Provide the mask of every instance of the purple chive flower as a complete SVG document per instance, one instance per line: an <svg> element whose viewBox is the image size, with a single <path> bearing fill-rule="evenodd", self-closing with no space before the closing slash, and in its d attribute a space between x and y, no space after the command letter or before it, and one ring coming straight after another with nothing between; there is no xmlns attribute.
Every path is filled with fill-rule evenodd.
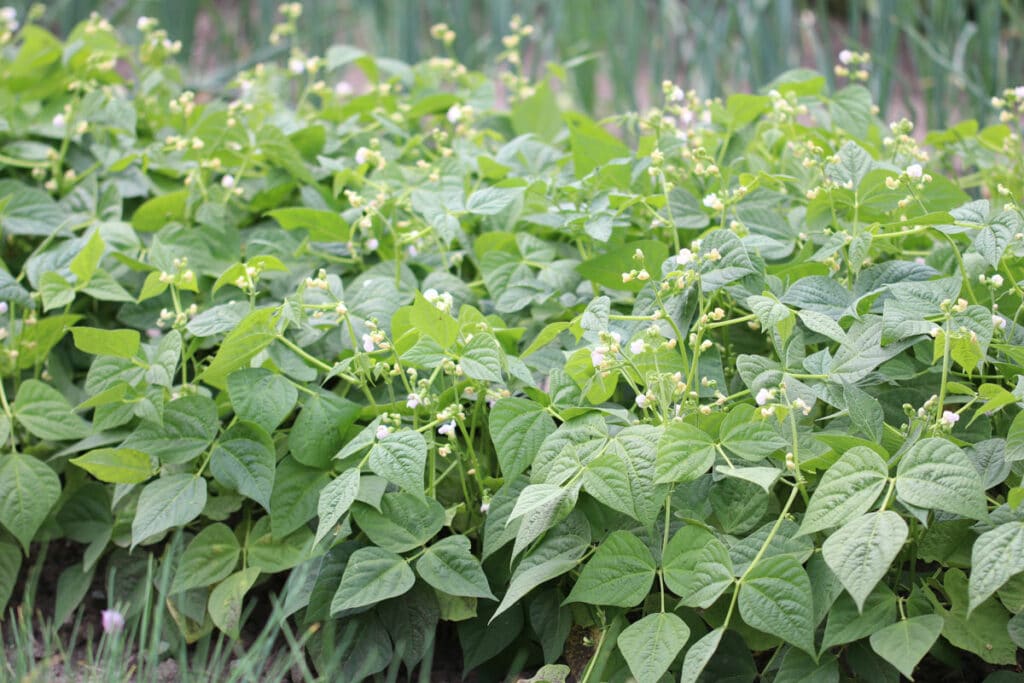
<svg viewBox="0 0 1024 683"><path fill-rule="evenodd" d="M101 615L102 626L105 633L110 634L118 633L123 630L125 623L125 619L122 613L116 610L111 609L109 610L102 610Z"/></svg>

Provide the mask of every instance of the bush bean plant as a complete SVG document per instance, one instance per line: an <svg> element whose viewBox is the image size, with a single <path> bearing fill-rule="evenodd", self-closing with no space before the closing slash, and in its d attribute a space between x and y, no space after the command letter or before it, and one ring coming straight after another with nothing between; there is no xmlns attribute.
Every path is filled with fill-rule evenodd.
<svg viewBox="0 0 1024 683"><path fill-rule="evenodd" d="M71 549L55 592L60 619L112 575L107 600L131 621L154 610L166 616L165 638L190 644L216 631L242 637L248 615L277 595L276 617L303 631L310 672L338 669L343 680L420 675L442 665L489 681L519 673L545 680L884 680L958 670L970 680L1019 665L1024 636L1024 330L1022 88L997 94L1002 123L981 129L973 120L922 135L908 122L882 123L864 86L869 55L841 54L839 89L809 70L785 72L763 92L706 101L667 82L661 107L597 122L570 110L557 95L562 67L530 80L518 67L531 28L513 21L496 78L469 71L447 56L409 65L343 46L242 72L225 94L183 91L167 34L147 19L125 40L96 15L59 40L28 18L4 13L0 52L0 228L2 232L0 390L0 602L7 602L41 544ZM285 5L279 38L294 28L295 8ZM452 36L441 25L434 30L442 52ZM144 606L159 573L171 577Z"/></svg>

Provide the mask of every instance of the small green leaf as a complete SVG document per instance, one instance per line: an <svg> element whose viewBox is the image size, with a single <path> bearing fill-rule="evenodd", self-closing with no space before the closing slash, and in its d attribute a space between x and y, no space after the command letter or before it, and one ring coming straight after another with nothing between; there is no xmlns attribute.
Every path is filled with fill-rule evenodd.
<svg viewBox="0 0 1024 683"><path fill-rule="evenodd" d="M657 683L665 673L690 636L690 630L682 619L673 613L660 612L648 615L630 625L620 633L617 642L619 649L638 683Z"/></svg>
<svg viewBox="0 0 1024 683"><path fill-rule="evenodd" d="M349 559L339 587L332 600L330 612L332 616L344 610L355 609L371 605L402 595L411 589L415 582L415 576L405 559L393 552L373 546L357 549Z"/></svg>
<svg viewBox="0 0 1024 683"><path fill-rule="evenodd" d="M336 212L306 207L285 207L266 212L269 216L275 220L286 230L305 229L313 241L326 242L346 242L350 236L350 227L348 222Z"/></svg>
<svg viewBox="0 0 1024 683"><path fill-rule="evenodd" d="M140 451L128 448L102 448L93 450L79 457L70 459L71 463L87 471L101 481L120 484L128 484L139 483L150 478L156 471L152 464L150 456Z"/></svg>
<svg viewBox="0 0 1024 683"><path fill-rule="evenodd" d="M235 639L239 638L239 631L243 599L260 574L260 569L251 567L240 571L226 578L211 591L208 601L208 609L213 623L225 633Z"/></svg>
<svg viewBox="0 0 1024 683"><path fill-rule="evenodd" d="M322 489L320 493L317 508L319 520L314 542L315 546L328 534L355 501L359 491L360 472L358 468L352 468L343 472Z"/></svg>
<svg viewBox="0 0 1024 683"><path fill-rule="evenodd" d="M584 567L566 601L630 608L640 604L649 592L655 578L657 567L649 549L631 532L615 531L602 541L595 553Z"/></svg>
<svg viewBox="0 0 1024 683"><path fill-rule="evenodd" d="M930 614L910 618L884 628L870 635L869 641L874 652L898 669L908 679L913 680L913 672L917 665L928 652L937 639L942 629L943 621L939 615Z"/></svg>

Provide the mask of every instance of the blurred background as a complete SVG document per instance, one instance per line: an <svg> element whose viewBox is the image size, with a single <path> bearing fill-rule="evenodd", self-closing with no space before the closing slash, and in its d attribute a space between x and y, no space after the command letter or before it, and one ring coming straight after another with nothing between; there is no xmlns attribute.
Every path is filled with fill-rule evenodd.
<svg viewBox="0 0 1024 683"><path fill-rule="evenodd" d="M789 67L806 66L831 75L840 49L869 50L873 63L869 84L886 118L905 116L927 127L940 127L964 118L993 119L990 97L1024 82L1024 0L304 0L298 35L290 43L270 44L267 39L277 19L278 0L52 0L46 3L48 25L61 35L95 10L129 33L140 15L157 17L170 34L184 43L180 58L193 88L216 91L239 69L267 59L286 59L291 44L317 55L334 43L354 44L375 54L411 62L440 53L442 47L428 35L430 26L443 21L456 31L455 56L472 68L490 70L511 17L517 14L537 28L526 54L528 68L540 74L550 60L571 66L568 85L578 106L596 116L661 102L660 83L666 78L706 96L760 88ZM29 2L7 0L22 13Z"/></svg>

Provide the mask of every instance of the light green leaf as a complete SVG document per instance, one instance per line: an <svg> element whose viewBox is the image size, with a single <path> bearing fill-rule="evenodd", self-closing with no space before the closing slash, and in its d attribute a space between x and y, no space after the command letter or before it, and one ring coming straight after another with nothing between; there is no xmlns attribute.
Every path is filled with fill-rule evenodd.
<svg viewBox="0 0 1024 683"><path fill-rule="evenodd" d="M370 450L368 463L371 470L407 491L421 497L424 496L423 480L427 454L427 447L424 437L419 432L409 429L404 429L391 434L376 442Z"/></svg>
<svg viewBox="0 0 1024 683"><path fill-rule="evenodd" d="M896 493L900 500L911 505L926 509L937 509L975 519L983 519L987 511L983 488L977 471L966 454L954 444L943 438L925 438L914 444L903 456L897 468Z"/></svg>
<svg viewBox="0 0 1024 683"><path fill-rule="evenodd" d="M108 355L126 358L131 358L137 353L140 346L141 337L138 331L130 329L109 330L86 327L72 327L71 331L74 339L75 346L84 352L94 355Z"/></svg>
<svg viewBox="0 0 1024 683"><path fill-rule="evenodd" d="M523 188L486 187L471 193L466 202L466 210L471 214L487 216L499 214L515 204L523 195Z"/></svg>
<svg viewBox="0 0 1024 683"><path fill-rule="evenodd" d="M128 448L101 448L90 451L80 457L70 459L71 463L85 470L101 481L120 484L130 484L143 482L151 477L156 471L149 455L140 451Z"/></svg>
<svg viewBox="0 0 1024 683"><path fill-rule="evenodd" d="M709 531L697 526L685 526L674 535L665 548L662 561L666 586L681 598L681 603L687 606L705 609L711 606L734 581L733 565L727 546Z"/></svg>
<svg viewBox="0 0 1024 683"><path fill-rule="evenodd" d="M649 549L633 533L626 531L615 531L602 541L595 553L584 567L565 602L582 602L594 605L605 605L630 608L640 604L649 592L656 574L657 566Z"/></svg>
<svg viewBox="0 0 1024 683"><path fill-rule="evenodd" d="M240 621L244 597L259 576L260 570L254 566L240 571L226 578L211 591L207 605L210 616L214 624L225 633L235 639L239 637Z"/></svg>
<svg viewBox="0 0 1024 683"><path fill-rule="evenodd" d="M488 584L487 578L479 561L471 551L471 542L466 536L454 535L437 541L427 548L417 561L416 570L425 581L436 589L455 596L482 598L496 600Z"/></svg>
<svg viewBox="0 0 1024 683"><path fill-rule="evenodd" d="M913 671L921 659L925 656L937 639L942 629L943 621L939 615L930 614L910 618L884 628L870 635L869 641L874 652L898 669L908 679L913 680Z"/></svg>
<svg viewBox="0 0 1024 683"><path fill-rule="evenodd" d="M247 366L253 357L272 343L276 337L275 328L275 317L277 309L270 307L256 310L247 315L225 338L210 365L200 374L199 379L214 387L221 389L226 388L227 377L233 372Z"/></svg>
<svg viewBox="0 0 1024 683"><path fill-rule="evenodd" d="M27 555L31 541L61 495L61 485L58 476L49 466L33 456L18 453L0 454L0 522L20 543Z"/></svg>
<svg viewBox="0 0 1024 683"><path fill-rule="evenodd" d="M253 422L239 421L222 435L213 450L209 465L211 473L223 485L259 503L266 510L270 513L270 500L273 488L276 459L274 444L269 434Z"/></svg>
<svg viewBox="0 0 1024 683"><path fill-rule="evenodd" d="M972 569L969 579L969 599L968 614L1006 583L1013 576L1024 571L1024 523L1016 520L1000 525L980 535L974 543L971 558Z"/></svg>
<svg viewBox="0 0 1024 683"><path fill-rule="evenodd" d="M802 522L800 533L806 534L840 525L850 519L862 514L871 508L885 487L888 476L888 468L879 455L867 447L856 446L847 451L826 471L812 497Z"/></svg>
<svg viewBox="0 0 1024 683"><path fill-rule="evenodd" d="M105 250L105 244L99 230L93 230L89 239L81 250L75 256L69 264L70 271L77 278L79 287L83 286L90 281L96 272Z"/></svg>
<svg viewBox="0 0 1024 683"><path fill-rule="evenodd" d="M750 570L740 587L738 604L741 616L746 623L760 630L777 636L815 657L812 596L809 578L797 560L787 554L763 559Z"/></svg>
<svg viewBox="0 0 1024 683"><path fill-rule="evenodd" d="M286 230L305 229L313 241L328 242L346 242L350 237L350 227L348 222L337 212L305 207L285 207L266 212Z"/></svg>
<svg viewBox="0 0 1024 683"><path fill-rule="evenodd" d="M181 473L160 478L146 485L141 492L132 526L132 548L146 540L169 529L185 525L194 519L202 512L207 500L207 484L204 478L193 474Z"/></svg>
<svg viewBox="0 0 1024 683"><path fill-rule="evenodd" d="M328 534L355 501L359 491L360 469L352 468L343 472L320 491L317 509L319 520L314 542L315 546Z"/></svg>
<svg viewBox="0 0 1024 683"><path fill-rule="evenodd" d="M848 523L832 534L823 544L822 551L825 561L852 597L859 610L863 609L865 600L888 570L908 537L907 523L896 513L889 510L864 515Z"/></svg>
<svg viewBox="0 0 1024 683"><path fill-rule="evenodd" d="M1024 412L1020 412L1016 416L1011 424L1007 433L1004 454L1005 459L1009 462L1016 462L1024 459Z"/></svg>
<svg viewBox="0 0 1024 683"><path fill-rule="evenodd" d="M226 524L215 523L206 527L189 542L178 562L170 592L172 594L217 583L229 575L236 566L241 550L236 536Z"/></svg>
<svg viewBox="0 0 1024 683"><path fill-rule="evenodd" d="M348 560L341 582L332 600L330 612L332 616L344 610L360 608L402 595L411 589L415 582L415 576L404 558L388 550L371 546L356 550Z"/></svg>
<svg viewBox="0 0 1024 683"><path fill-rule="evenodd" d="M439 309L435 304L428 301L421 294L417 292L409 314L409 322L412 327L438 343L443 351L452 347L458 339L459 331L459 322L448 313Z"/></svg>
<svg viewBox="0 0 1024 683"><path fill-rule="evenodd" d="M617 642L620 651L638 683L657 683L668 669L689 638L690 630L682 619L673 613L660 612L648 615L630 625L620 633Z"/></svg>

